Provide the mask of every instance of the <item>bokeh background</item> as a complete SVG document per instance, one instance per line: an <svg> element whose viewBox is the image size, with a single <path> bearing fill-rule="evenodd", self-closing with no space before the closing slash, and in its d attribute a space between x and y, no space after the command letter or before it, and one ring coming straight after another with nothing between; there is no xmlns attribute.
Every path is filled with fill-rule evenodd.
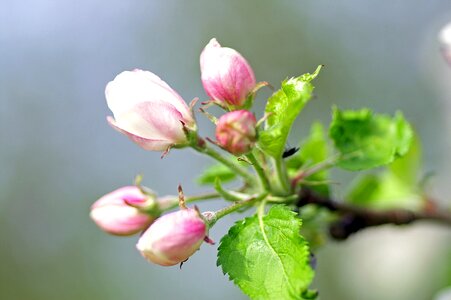
<svg viewBox="0 0 451 300"><path fill-rule="evenodd" d="M423 141L424 170L436 172L429 191L445 205L450 205L451 181L451 69L440 56L437 31L451 19L451 2L447 0L413 1L248 0L134 1L62 0L0 1L0 299L46 299L247 299L215 266L216 246L205 246L182 267L163 268L146 263L135 249L137 237L117 238L102 233L88 218L89 207L94 200L111 190L131 183L136 173L144 174L144 183L162 195L176 193L177 183L182 183L187 195L202 191L193 178L211 161L190 151L174 151L162 161L159 154L144 151L110 128L104 119L109 113L104 97L104 86L119 72L136 68L148 69L161 76L188 101L197 96L207 99L201 85L198 58L201 50L212 37L242 53L253 66L258 80L267 80L277 87L282 79L311 71L319 64L327 65L316 81L316 97L302 113L290 138L293 145L305 135L311 122L318 119L328 122L332 103L344 108L370 107L378 112L391 113L401 109L417 130ZM405 228L383 227L360 233L344 243L331 243L318 253L318 269L315 286L319 288L322 300L430 300L441 289L451 284L451 233L449 228L427 223L420 223ZM211 237L217 242L238 216L229 216L211 231ZM213 128L200 116L202 132L210 136ZM334 174L337 180L346 183L352 176L343 172ZM271 91L263 90L259 97L257 111ZM201 204L203 210L219 208L221 203ZM338 195L343 192L344 184L335 188Z"/></svg>

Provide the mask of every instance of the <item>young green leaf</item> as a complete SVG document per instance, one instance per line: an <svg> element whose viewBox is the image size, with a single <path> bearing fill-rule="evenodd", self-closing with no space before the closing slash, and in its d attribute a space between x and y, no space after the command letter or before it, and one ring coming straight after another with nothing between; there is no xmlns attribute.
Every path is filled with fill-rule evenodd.
<svg viewBox="0 0 451 300"><path fill-rule="evenodd" d="M412 140L411 146L408 152L402 157L396 160L388 166L388 169L402 181L403 183L412 188L416 188L418 187L421 174L420 174L422 166L421 153L421 144L417 135L414 133Z"/></svg>
<svg viewBox="0 0 451 300"><path fill-rule="evenodd" d="M420 195L391 172L387 171L379 174L367 174L357 179L357 181L352 185L351 189L346 197L347 201L355 205L373 209L382 209L380 210L401 208L415 210L421 207L422 203L422 199Z"/></svg>
<svg viewBox="0 0 451 300"><path fill-rule="evenodd" d="M334 108L332 122L329 129L329 135L333 140L338 151L342 154L342 158L338 164L342 168L350 170L357 170L368 169L391 163L397 158L406 154L410 146L413 136L413 132L410 125L399 111L393 119L386 115L374 114L368 109L364 109L357 111L344 111Z"/></svg>
<svg viewBox="0 0 451 300"><path fill-rule="evenodd" d="M216 179L218 179L222 182L228 182L234 180L236 177L236 173L235 173L226 166L222 164L216 164L209 167L205 170L203 172L197 179L197 182L202 185L214 185L216 181Z"/></svg>
<svg viewBox="0 0 451 300"><path fill-rule="evenodd" d="M319 66L313 74L305 74L296 78L292 78L282 82L281 88L270 97L264 111L270 115L266 121L265 129L259 132L259 147L268 154L278 159L282 156L289 132L294 121L305 105L311 99L314 86L310 83L319 73L322 66Z"/></svg>
<svg viewBox="0 0 451 300"><path fill-rule="evenodd" d="M328 157L328 147L323 126L320 122L315 122L311 128L309 137L300 144L300 151L286 162L286 166L290 176L295 174L303 167L311 167L311 166L325 161ZM323 182L328 180L329 175L327 170L322 170L304 179L312 183L317 182ZM325 196L329 195L329 188L327 184L321 184L317 185L312 185L310 188L320 194Z"/></svg>
<svg viewBox="0 0 451 300"><path fill-rule="evenodd" d="M358 178L351 188L346 198L350 202L356 205L363 206L374 209L388 209L401 208L414 210L419 208L424 204L418 184L421 169L420 144L416 135L414 135L412 145L406 155L396 160L391 164L382 172L378 174L367 174Z"/></svg>
<svg viewBox="0 0 451 300"><path fill-rule="evenodd" d="M236 223L222 239L219 247L217 264L221 266L224 274L228 274L230 279L246 294L252 299L302 299L301 294L306 291L313 278L314 272L309 264L309 249L306 241L299 233L301 226L301 220L285 206L278 205L272 207L267 215L257 214Z"/></svg>

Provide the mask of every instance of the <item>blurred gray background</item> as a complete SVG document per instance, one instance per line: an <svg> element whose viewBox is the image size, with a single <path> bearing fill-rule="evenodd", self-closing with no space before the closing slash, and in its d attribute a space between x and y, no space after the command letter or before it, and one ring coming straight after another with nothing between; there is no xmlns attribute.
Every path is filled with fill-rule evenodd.
<svg viewBox="0 0 451 300"><path fill-rule="evenodd" d="M290 138L293 145L307 133L311 122L318 119L329 122L331 103L346 108L370 107L378 112L391 113L400 108L422 137L425 171L436 171L430 193L450 205L451 155L451 69L440 56L437 31L451 19L451 2L447 0L412 1L249 0L135 1L57 0L0 1L0 299L234 299L247 299L215 266L216 246L206 245L182 267L164 268L146 263L135 249L137 237L117 238L102 233L88 217L90 204L104 194L131 182L137 173L144 174L144 184L163 194L175 194L178 183L182 183L187 194L202 192L193 179L210 161L190 151L174 151L162 161L159 153L145 152L108 126L104 118L110 114L104 98L104 86L119 72L136 68L151 70L165 80L188 101L197 96L207 99L201 85L198 61L200 51L212 37L242 53L253 67L258 80L267 80L277 87L282 79L311 71L319 64L327 65L316 81L316 97L301 115ZM451 230L436 225L423 223L403 228L385 227L366 231L351 238L345 243L331 243L317 254L319 263L315 286L321 290L321 300L431 300L439 289L451 284ZM224 218L209 234L217 242L238 216ZM199 117L203 134L211 136L212 128L203 117ZM265 89L258 98L257 113L271 91ZM220 208L222 203L201 204L201 210ZM337 180L345 182L352 176L345 173L336 173Z"/></svg>

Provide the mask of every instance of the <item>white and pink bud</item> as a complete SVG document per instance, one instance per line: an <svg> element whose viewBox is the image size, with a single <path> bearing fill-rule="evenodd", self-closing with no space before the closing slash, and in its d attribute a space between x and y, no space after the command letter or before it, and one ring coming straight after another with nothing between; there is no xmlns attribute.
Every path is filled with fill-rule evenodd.
<svg viewBox="0 0 451 300"><path fill-rule="evenodd" d="M172 266L184 262L199 249L203 241L206 240L208 233L208 226L197 210L187 208L161 216L146 230L137 243L137 248L147 260L156 264L164 266Z"/></svg>
<svg viewBox="0 0 451 300"><path fill-rule="evenodd" d="M238 108L243 106L249 94L254 88L256 84L254 73L249 64L243 56L234 49L223 47L218 43L216 39L211 39L200 55L200 61L201 77L202 83L207 94L211 99L225 105Z"/></svg>
<svg viewBox="0 0 451 300"><path fill-rule="evenodd" d="M103 230L108 233L115 235L124 236L132 235L146 229L156 218L145 212L146 209L154 205L155 201L154 197L144 194L137 186L127 186L118 189L110 193L105 195L99 199L92 205L90 215L91 219Z"/></svg>
<svg viewBox="0 0 451 300"><path fill-rule="evenodd" d="M178 93L173 90L170 86L156 75L150 72L137 69L133 71L125 71L117 75L115 79L107 84L105 92L108 106L113 113L114 117L108 117L107 120L113 128L129 137L134 142L146 150L160 151L164 151L173 146L182 146L187 143L187 139L184 127L195 131L196 125L192 113L187 105Z"/></svg>
<svg viewBox="0 0 451 300"><path fill-rule="evenodd" d="M238 155L244 154L249 152L255 144L257 137L256 125L257 123L255 116L250 111L244 110L240 110L227 113L220 117L216 126L216 138L218 145L233 154Z"/></svg>

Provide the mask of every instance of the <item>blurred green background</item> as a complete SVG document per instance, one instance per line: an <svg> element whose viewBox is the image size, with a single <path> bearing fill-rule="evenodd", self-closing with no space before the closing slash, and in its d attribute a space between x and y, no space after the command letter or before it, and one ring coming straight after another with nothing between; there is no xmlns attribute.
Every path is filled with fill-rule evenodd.
<svg viewBox="0 0 451 300"><path fill-rule="evenodd" d="M230 299L247 299L215 266L216 246L206 245L182 267L164 268L146 263L135 249L136 238L116 238L102 233L88 217L90 204L108 191L130 183L138 172L144 174L144 184L163 194L176 194L177 183L182 183L188 195L203 190L195 185L194 178L210 161L190 151L174 151L162 161L159 154L144 151L110 128L104 118L110 114L104 98L104 86L119 72L136 68L151 70L165 80L188 101L197 96L207 99L201 85L198 59L201 50L212 37L242 53L253 66L257 79L269 81L277 87L282 79L311 71L319 64L327 65L316 81L316 97L301 115L290 138L293 145L307 133L311 122L318 119L329 122L331 103L343 108L371 107L374 111L392 114L396 110L402 110L422 137L425 171L435 171L431 194L442 200L443 205L450 205L451 155L451 69L440 56L437 31L451 19L451 2L447 0L413 1L250 0L132 1L60 0L10 1L0 0L0 299ZM318 270L315 284L320 290L322 300L432 300L438 290L451 284L451 230L437 225L421 223L402 228L387 226L362 232L343 243L331 243L318 253ZM230 216L221 221L209 234L217 242L238 216ZM211 136L213 128L200 116L201 132ZM333 174L339 182L346 183L353 176L344 172ZM266 88L259 96L257 111L261 110L263 101L270 93ZM220 208L221 203L201 204L201 210ZM344 193L345 183L334 188L338 196Z"/></svg>

